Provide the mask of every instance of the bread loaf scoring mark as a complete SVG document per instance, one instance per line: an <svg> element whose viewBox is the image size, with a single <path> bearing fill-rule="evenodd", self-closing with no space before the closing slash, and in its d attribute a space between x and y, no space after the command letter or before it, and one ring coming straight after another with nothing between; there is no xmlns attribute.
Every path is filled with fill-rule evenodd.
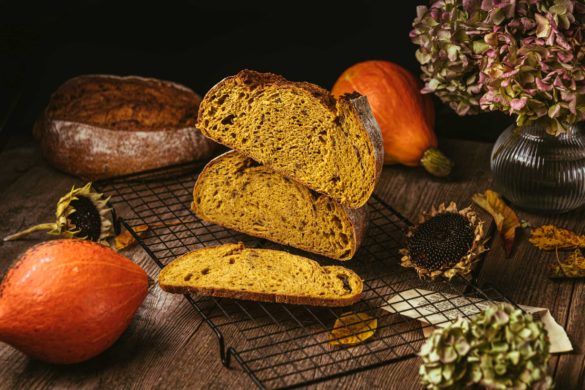
<svg viewBox="0 0 585 390"><path fill-rule="evenodd" d="M344 208L331 199L316 193L303 186L236 152L232 151L212 161L200 175L195 186L193 209L201 219L219 224L232 229L341 260L346 260L352 257L358 246L353 224Z"/></svg>
<svg viewBox="0 0 585 390"><path fill-rule="evenodd" d="M77 122L117 130L151 131L165 129L177 129L195 126L199 101L198 96L188 89L175 84L152 79L145 79L134 77L124 77L85 76L72 79L61 86L53 95L45 113L47 119Z"/></svg>
<svg viewBox="0 0 585 390"><path fill-rule="evenodd" d="M273 302L281 302L327 306L343 306L351 304L358 300L364 287L358 275L345 268L337 266L322 267L315 261L281 251L245 248L240 244L227 244L215 247L201 248L175 259L159 273L159 284L163 290L178 293L192 292L207 295ZM205 268L212 271L199 278L186 277L190 274L199 276ZM337 275L341 275L346 279L347 288ZM235 257L236 261L233 265L225 260Z"/></svg>

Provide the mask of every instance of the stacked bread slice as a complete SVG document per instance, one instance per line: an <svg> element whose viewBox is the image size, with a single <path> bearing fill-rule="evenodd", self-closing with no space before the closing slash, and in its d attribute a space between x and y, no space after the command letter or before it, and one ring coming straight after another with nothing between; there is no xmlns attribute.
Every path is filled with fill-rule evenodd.
<svg viewBox="0 0 585 390"><path fill-rule="evenodd" d="M212 160L200 176L194 190L193 210L201 218L249 234L339 260L350 260L358 249L365 227L365 204L373 192L382 168L383 152L381 132L370 110L366 98L356 94L343 97L337 101L326 91L312 84L288 81L277 75L244 70L235 76L224 79L207 93L200 106L197 126L205 136L236 150Z"/></svg>
<svg viewBox="0 0 585 390"><path fill-rule="evenodd" d="M220 82L208 92L200 104L197 127L205 136L234 150L213 159L201 173L194 188L192 209L200 218L235 230L338 260L350 260L359 248L366 224L365 204L373 193L381 172L383 161L383 146L381 132L371 112L366 98L358 94L346 95L336 100L324 89L309 83L289 81L278 75L245 70ZM222 296L263 297L263 300L313 304L323 301L322 291L314 289L317 296L292 294L286 291L269 292L262 282L252 281L249 286L234 287L232 281L221 287L215 278L210 286L210 279L196 270L197 282L183 272L160 281L161 286L173 291L222 292ZM327 305L346 305L358 299L362 289L359 283L359 293L353 288L328 298ZM236 253L238 263L246 264L249 275L257 273L249 260L251 252L240 249ZM221 259L213 269L234 270ZM259 264L267 278L272 277L264 261ZM275 253L262 253L263 258L276 257ZM229 249L224 246L215 248L214 253ZM200 258L198 253L187 258ZM192 260L181 260L190 265ZM299 262L297 255L292 263Z"/></svg>

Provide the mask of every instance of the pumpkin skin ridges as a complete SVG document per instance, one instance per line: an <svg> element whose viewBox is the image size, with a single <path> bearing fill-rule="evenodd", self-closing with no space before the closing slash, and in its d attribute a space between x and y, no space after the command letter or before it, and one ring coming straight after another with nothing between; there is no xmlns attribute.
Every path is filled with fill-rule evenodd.
<svg viewBox="0 0 585 390"><path fill-rule="evenodd" d="M22 256L7 274L0 288L0 340L7 342L23 352L35 358L53 363L77 363L95 356L111 346L127 328L148 291L148 279L146 273L137 265L125 257L102 245L75 239L50 241L33 247Z"/></svg>
<svg viewBox="0 0 585 390"><path fill-rule="evenodd" d="M387 61L366 61L354 65L347 69L339 78L333 87L332 94L338 96L356 91L367 97L375 117L378 122L383 133L385 156L385 164L398 163L409 166L419 166L424 153L431 148L437 148L438 144L437 138L434 132L434 109L430 95L422 95L419 91L422 85L410 72L398 65Z"/></svg>

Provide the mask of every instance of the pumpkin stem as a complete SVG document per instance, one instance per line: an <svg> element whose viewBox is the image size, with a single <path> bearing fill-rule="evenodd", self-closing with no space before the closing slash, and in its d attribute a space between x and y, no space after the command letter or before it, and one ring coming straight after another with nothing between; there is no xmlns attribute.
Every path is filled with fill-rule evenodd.
<svg viewBox="0 0 585 390"><path fill-rule="evenodd" d="M18 239L24 236L37 231L46 230L52 230L56 228L56 224L54 223L44 223L26 229L17 233L7 236L3 238L3 241L8 241Z"/></svg>
<svg viewBox="0 0 585 390"><path fill-rule="evenodd" d="M424 152L423 156L420 161L421 165L430 173L435 176L444 177L449 175L454 165L441 151L435 148L429 148Z"/></svg>

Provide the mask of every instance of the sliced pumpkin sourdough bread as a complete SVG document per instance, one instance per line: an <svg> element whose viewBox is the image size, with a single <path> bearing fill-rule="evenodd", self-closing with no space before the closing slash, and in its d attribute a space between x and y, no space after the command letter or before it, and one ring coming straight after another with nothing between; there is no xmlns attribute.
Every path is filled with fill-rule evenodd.
<svg viewBox="0 0 585 390"><path fill-rule="evenodd" d="M161 270L157 281L164 291L181 294L191 292L201 295L267 302L274 302L320 306L345 306L353 304L360 299L363 288L363 283L359 276L352 271L340 266L321 266L315 261L278 250L245 248L241 243L202 248L186 254L174 260Z"/></svg>
<svg viewBox="0 0 585 390"><path fill-rule="evenodd" d="M344 207L325 195L319 195L300 184L280 175L272 170L235 151L230 151L212 160L200 174L194 187L192 209L202 220L215 223L247 234L291 246L339 260L350 260L359 248L366 224L366 208L352 209Z"/></svg>
<svg viewBox="0 0 585 390"><path fill-rule="evenodd" d="M371 112L367 98L358 94L344 95L336 101L326 90L307 82L292 82L274 74L243 70L236 75L225 79L212 88L205 96L199 108L197 127L205 136L247 155L262 164L267 165L279 173L303 184L319 193L325 194L346 206L354 208L363 206L372 194L377 183L383 165L383 145L381 131Z"/></svg>

